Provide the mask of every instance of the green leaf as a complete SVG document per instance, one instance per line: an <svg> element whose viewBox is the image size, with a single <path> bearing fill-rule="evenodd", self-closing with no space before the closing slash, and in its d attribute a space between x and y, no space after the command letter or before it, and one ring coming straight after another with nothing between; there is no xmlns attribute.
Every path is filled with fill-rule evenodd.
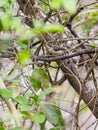
<svg viewBox="0 0 98 130"><path fill-rule="evenodd" d="M34 20L34 24L35 28L33 29L34 33L40 35L38 34L42 34L46 32L51 32L55 33L56 32L63 32L64 31L64 27L60 24L53 23L55 24L51 23L45 24L40 21L36 20L35 22Z"/></svg>
<svg viewBox="0 0 98 130"><path fill-rule="evenodd" d="M15 0L9 0L7 1L11 4L15 2Z"/></svg>
<svg viewBox="0 0 98 130"><path fill-rule="evenodd" d="M93 43L89 46L93 48L94 48L98 47L98 43Z"/></svg>
<svg viewBox="0 0 98 130"><path fill-rule="evenodd" d="M56 10L60 8L61 6L61 1L63 0L51 0L51 8L54 10Z"/></svg>
<svg viewBox="0 0 98 130"><path fill-rule="evenodd" d="M50 88L47 88L38 95L38 98L41 99L45 96L53 92L54 90L55 89L48 87Z"/></svg>
<svg viewBox="0 0 98 130"><path fill-rule="evenodd" d="M16 127L11 130L23 130L23 128L21 127Z"/></svg>
<svg viewBox="0 0 98 130"><path fill-rule="evenodd" d="M54 127L54 128L49 129L51 130L60 130L60 128L58 127Z"/></svg>
<svg viewBox="0 0 98 130"><path fill-rule="evenodd" d="M44 114L42 113L36 113L35 115L34 113L33 120L35 123L40 123L38 124L44 123L44 122L46 118Z"/></svg>
<svg viewBox="0 0 98 130"><path fill-rule="evenodd" d="M2 17L1 20L3 28L8 31L11 29L12 22L12 18L9 14L5 13Z"/></svg>
<svg viewBox="0 0 98 130"><path fill-rule="evenodd" d="M0 130L7 130L3 127L0 127Z"/></svg>
<svg viewBox="0 0 98 130"><path fill-rule="evenodd" d="M1 7L8 4L8 1L6 0L0 0L0 7Z"/></svg>
<svg viewBox="0 0 98 130"><path fill-rule="evenodd" d="M34 100L35 104L37 104L39 100L39 96L35 94L35 95L30 97Z"/></svg>
<svg viewBox="0 0 98 130"><path fill-rule="evenodd" d="M28 103L27 99L23 96L17 96L14 100L20 104L23 105Z"/></svg>
<svg viewBox="0 0 98 130"><path fill-rule="evenodd" d="M43 22L38 20L34 20L33 23L35 28L33 30L34 33L39 35L40 34L44 33L44 26L45 26Z"/></svg>
<svg viewBox="0 0 98 130"><path fill-rule="evenodd" d="M47 103L43 103L41 104L40 105L41 109L41 113L42 111L45 115L48 121L53 124L57 126L59 126L59 128L62 128L60 129L65 130L65 123L61 113L59 109L60 108L58 108L54 105Z"/></svg>
<svg viewBox="0 0 98 130"><path fill-rule="evenodd" d="M33 110L32 105L28 104L23 104L20 106L22 112L23 111L28 111Z"/></svg>
<svg viewBox="0 0 98 130"><path fill-rule="evenodd" d="M25 118L26 119L32 119L32 116L30 112L26 111L21 111L21 112Z"/></svg>
<svg viewBox="0 0 98 130"><path fill-rule="evenodd" d="M64 27L62 25L58 24L48 24L45 26L44 27L45 32L53 32L54 33L59 32L63 32L64 31Z"/></svg>
<svg viewBox="0 0 98 130"><path fill-rule="evenodd" d="M8 6L14 2L16 0L0 0L0 7L4 6Z"/></svg>
<svg viewBox="0 0 98 130"><path fill-rule="evenodd" d="M3 98L7 99L11 98L12 94L13 93L9 90L5 88L4 89L0 89L0 94Z"/></svg>
<svg viewBox="0 0 98 130"><path fill-rule="evenodd" d="M3 39L5 40L0 40L0 51L6 51L6 50L11 42L11 40L9 39Z"/></svg>
<svg viewBox="0 0 98 130"><path fill-rule="evenodd" d="M42 88L46 88L49 87L49 80L47 75L43 68L39 67L39 68L34 69L32 73L32 77L31 75L30 79L32 86L35 90L36 91Z"/></svg>
<svg viewBox="0 0 98 130"><path fill-rule="evenodd" d="M28 48L28 40L20 39L17 40L19 41L15 42L23 48L26 49Z"/></svg>
<svg viewBox="0 0 98 130"><path fill-rule="evenodd" d="M64 8L68 11L69 11L70 14L74 14L77 10L76 1L74 0L62 0L62 4Z"/></svg>
<svg viewBox="0 0 98 130"><path fill-rule="evenodd" d="M31 57L31 53L27 50L22 50L18 52L17 55L17 59L21 66L24 66L28 64L29 63L31 59L30 59Z"/></svg>
<svg viewBox="0 0 98 130"><path fill-rule="evenodd" d="M40 82L37 78L36 80L36 76L35 78L33 77L29 78L31 79L32 86L34 89L36 91L42 88L41 81Z"/></svg>
<svg viewBox="0 0 98 130"><path fill-rule="evenodd" d="M21 112L26 119L30 119L36 123L42 124L42 122L43 124L46 118L44 114L39 112L40 113L35 113L35 114L25 111L21 111Z"/></svg>
<svg viewBox="0 0 98 130"><path fill-rule="evenodd" d="M3 29L3 26L0 18L0 33Z"/></svg>
<svg viewBox="0 0 98 130"><path fill-rule="evenodd" d="M41 104L41 112L43 112L46 116L48 121L53 124L56 125L58 124L59 118L54 108L52 108L54 107L49 104L44 103L46 104Z"/></svg>
<svg viewBox="0 0 98 130"><path fill-rule="evenodd" d="M28 100L23 96L17 96L14 100L20 104L20 107L21 111L27 111L32 110L32 105L28 104Z"/></svg>

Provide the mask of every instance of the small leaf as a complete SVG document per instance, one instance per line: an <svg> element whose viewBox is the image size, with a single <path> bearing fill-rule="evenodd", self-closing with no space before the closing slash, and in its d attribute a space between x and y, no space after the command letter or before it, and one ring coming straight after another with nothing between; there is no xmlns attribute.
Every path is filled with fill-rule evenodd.
<svg viewBox="0 0 98 130"><path fill-rule="evenodd" d="M21 111L27 111L32 110L32 107L29 103L28 105L28 101L25 97L21 96L19 96L14 99L14 100L20 104L20 107Z"/></svg>
<svg viewBox="0 0 98 130"><path fill-rule="evenodd" d="M39 123L40 124L44 122L46 118L44 114L42 113L37 113L33 116L33 120L35 123Z"/></svg>
<svg viewBox="0 0 98 130"><path fill-rule="evenodd" d="M57 125L59 120L58 121L58 116L56 112L55 113L55 109L53 109L53 107L49 104L44 103L46 104L41 104L41 112L43 112L46 116L48 121L53 124L56 125Z"/></svg>
<svg viewBox="0 0 98 130"><path fill-rule="evenodd" d="M50 88L47 88L38 95L38 98L41 99L45 96L53 92L54 90L55 89L48 87Z"/></svg>
<svg viewBox="0 0 98 130"><path fill-rule="evenodd" d="M22 48L27 49L28 47L28 41L27 40L19 39L18 38L17 44L21 46Z"/></svg>
<svg viewBox="0 0 98 130"><path fill-rule="evenodd" d="M1 7L8 4L8 1L4 0L0 0L0 7Z"/></svg>
<svg viewBox="0 0 98 130"><path fill-rule="evenodd" d="M34 100L35 104L37 104L39 100L39 96L35 94L36 95L34 95L30 97Z"/></svg>
<svg viewBox="0 0 98 130"><path fill-rule="evenodd" d="M12 18L9 14L5 13L2 17L1 20L3 28L8 31L11 29L12 22Z"/></svg>
<svg viewBox="0 0 98 130"><path fill-rule="evenodd" d="M65 130L65 123L61 113L59 109L60 108L58 108L54 105L47 103L44 103L40 104L41 109L41 113L42 111L45 115L48 121L53 124L59 126L59 128L62 128L62 130Z"/></svg>
<svg viewBox="0 0 98 130"><path fill-rule="evenodd" d="M27 99L23 96L17 96L14 100L20 104L23 105L28 103Z"/></svg>
<svg viewBox="0 0 98 130"><path fill-rule="evenodd" d="M4 89L0 89L0 94L3 98L7 99L11 98L12 94L13 93L9 90L5 88Z"/></svg>
<svg viewBox="0 0 98 130"><path fill-rule="evenodd" d="M23 130L23 128L21 127L16 127L11 130Z"/></svg>
<svg viewBox="0 0 98 130"><path fill-rule="evenodd" d="M25 118L26 119L32 119L32 116L30 112L26 111L21 111L21 112Z"/></svg>
<svg viewBox="0 0 98 130"><path fill-rule="evenodd" d="M17 59L21 66L25 66L26 65L30 62L31 54L29 51L25 50L20 50L22 51L19 51L17 55Z"/></svg>
<svg viewBox="0 0 98 130"><path fill-rule="evenodd" d="M52 128L49 130L60 130L60 128L56 127Z"/></svg>
<svg viewBox="0 0 98 130"><path fill-rule="evenodd" d="M52 0L51 3L51 8L54 10L56 10L60 8L61 6L61 0Z"/></svg>
<svg viewBox="0 0 98 130"><path fill-rule="evenodd" d="M49 87L49 80L47 75L43 68L39 68L41 67L34 69L32 73L32 77L31 75L30 79L32 86L35 90L36 91L42 88L46 88Z"/></svg>
<svg viewBox="0 0 98 130"><path fill-rule="evenodd" d="M35 78L31 77L31 82L33 87L36 91L42 88L41 82L37 79L35 79L36 77Z"/></svg>
<svg viewBox="0 0 98 130"><path fill-rule="evenodd" d="M70 14L74 14L77 10L76 1L74 0L62 0L62 4L64 8L68 11L69 11Z"/></svg>
<svg viewBox="0 0 98 130"><path fill-rule="evenodd" d="M44 27L45 32L53 32L54 33L59 32L63 32L64 31L64 27L62 25L58 24L48 24L45 26Z"/></svg>
<svg viewBox="0 0 98 130"><path fill-rule="evenodd" d="M43 22L38 20L34 20L33 23L35 28L33 30L35 34L40 34L44 33L44 26Z"/></svg>
<svg viewBox="0 0 98 130"><path fill-rule="evenodd" d="M32 106L33 105L28 104L24 104L23 106L23 103L20 107L22 112L23 111L29 111L33 109Z"/></svg>

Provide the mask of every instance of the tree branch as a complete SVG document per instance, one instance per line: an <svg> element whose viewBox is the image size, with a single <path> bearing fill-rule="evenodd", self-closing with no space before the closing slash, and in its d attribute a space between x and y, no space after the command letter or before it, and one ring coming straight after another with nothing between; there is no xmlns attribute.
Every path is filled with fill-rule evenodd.
<svg viewBox="0 0 98 130"><path fill-rule="evenodd" d="M58 61L68 59L73 57L78 56L85 54L98 53L98 48L94 49L90 48L92 49L84 49L74 52L70 54L71 53L60 56L51 56L53 55L45 56L41 55L43 56L35 56L34 58L38 60L50 62L51 61Z"/></svg>
<svg viewBox="0 0 98 130"><path fill-rule="evenodd" d="M2 96L2 98L5 102L13 118L15 122L16 126L21 126L20 119L19 120L20 117L17 110L16 109L14 104L11 99L4 99ZM5 89L6 87L1 77L0 78L0 89Z"/></svg>

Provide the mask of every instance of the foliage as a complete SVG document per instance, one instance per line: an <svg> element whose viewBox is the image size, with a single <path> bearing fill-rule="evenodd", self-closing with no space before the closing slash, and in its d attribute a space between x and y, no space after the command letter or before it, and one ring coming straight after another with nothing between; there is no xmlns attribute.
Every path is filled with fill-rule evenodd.
<svg viewBox="0 0 98 130"><path fill-rule="evenodd" d="M9 121L8 122L0 117L0 130L5 130L9 129L14 130L31 130L37 126L41 130L47 130L47 121L50 125L49 130L67 130L67 126L71 123L67 124L67 118L62 114L63 109L60 108L61 102L59 104L59 100L63 97L62 101L65 100L66 91L63 96L61 90L66 78L78 94L81 92L77 90L82 86L80 82L84 79L84 85L87 80L80 75L80 77L76 76L80 73L79 65L77 68L78 58L76 57L75 63L73 57L68 57L72 60L62 58L62 56L70 56L78 50L84 49L84 53L88 46L84 47L78 44L84 45L86 40L80 38L84 36L84 32L85 31L89 32L85 34L89 38L90 28L98 22L98 11L91 12L82 14L82 10L86 7L85 6L81 10L79 3L74 0L50 0L38 1L38 3L33 5L32 2L34 1L10 0L0 0L0 63L0 75L2 78L2 83L4 80L4 85L7 88L2 88L2 85L0 85L0 96L7 106L10 113L10 117L7 113ZM73 95L72 101L70 106L77 109L74 114L70 112L70 116L71 115L75 117L75 121L72 120L71 129L74 123L75 128L79 126L77 116L79 115L80 109L76 106L77 103L79 105L81 109L85 108L87 104L82 103L80 106L80 102L76 103L74 107L73 105L77 97L73 93L72 89L68 97L69 99ZM90 46L88 47L92 50L94 47L94 53L98 45L94 40ZM94 70L92 70L92 81L94 81L94 85L96 85L96 81L94 75ZM67 64L65 68L67 68L67 71L63 72L64 68L63 64L66 62ZM91 4L95 10L98 8L97 4L93 5ZM26 121L29 121L29 126L25 128ZM81 22L81 19L88 21L85 24ZM77 37L79 33L83 34L81 37ZM67 90L65 84L63 91ZM18 9L17 5L18 3L20 7ZM81 57L81 53L77 55ZM87 75L89 78L89 70ZM55 86L59 86L56 90ZM80 15L78 15L80 10L81 11ZM76 78L74 81L76 84L72 83L73 81ZM84 60L82 64L86 63ZM65 109L64 102L64 101L63 106ZM66 106L68 109L68 103ZM68 79L69 75L71 78ZM4 59L4 64L2 63ZM76 68L76 73L74 72ZM17 122L20 124L18 126ZM71 65L74 64L74 67ZM10 66L8 65L10 62ZM91 64L92 67L92 61Z"/></svg>

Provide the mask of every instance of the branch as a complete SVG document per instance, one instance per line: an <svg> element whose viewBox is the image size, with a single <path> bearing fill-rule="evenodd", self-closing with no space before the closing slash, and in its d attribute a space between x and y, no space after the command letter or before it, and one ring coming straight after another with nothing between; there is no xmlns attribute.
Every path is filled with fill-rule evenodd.
<svg viewBox="0 0 98 130"><path fill-rule="evenodd" d="M15 122L16 126L21 126L20 121L20 120L19 117L20 119L18 111L16 110L15 106L12 101L11 99L6 99L2 98L5 102L11 114L12 115ZM6 88L6 87L1 77L0 78L0 89L1 89L4 88L2 89Z"/></svg>
<svg viewBox="0 0 98 130"><path fill-rule="evenodd" d="M73 64L69 65L66 61L62 63L62 61L59 61L57 62L58 64L61 68L65 75L65 76L68 80L71 85L78 94L80 94L82 88L82 95L81 97L86 104L94 115L95 115L95 116L98 120L98 95L95 94L97 93L94 88L91 88L91 87L84 84L84 86L82 86L83 82L79 75L78 74L77 70L76 69Z"/></svg>
<svg viewBox="0 0 98 130"><path fill-rule="evenodd" d="M41 55L43 56L35 56L34 58L38 60L50 62L51 61L56 61L63 60L77 56L79 56L85 54L98 53L98 48L94 49L90 48L92 49L83 49L76 52L69 54L71 53L67 54L66 54L62 56L51 56L53 55L45 56Z"/></svg>

